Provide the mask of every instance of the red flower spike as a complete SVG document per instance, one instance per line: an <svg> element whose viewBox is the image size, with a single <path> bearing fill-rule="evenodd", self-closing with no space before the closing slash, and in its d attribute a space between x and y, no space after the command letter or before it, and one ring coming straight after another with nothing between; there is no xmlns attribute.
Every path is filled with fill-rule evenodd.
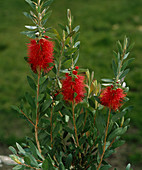
<svg viewBox="0 0 142 170"><path fill-rule="evenodd" d="M72 76L66 75L66 77L62 82L62 93L65 101L68 101L73 102L75 99L76 104L77 103L81 102L84 96L85 91L84 76L77 75L77 78L74 78L73 80ZM76 97L74 97L76 92L76 95L77 93Z"/></svg>
<svg viewBox="0 0 142 170"><path fill-rule="evenodd" d="M78 72L75 70L74 69L72 73L75 75L77 75Z"/></svg>
<svg viewBox="0 0 142 170"><path fill-rule="evenodd" d="M78 70L80 68L77 66L75 66L75 69Z"/></svg>
<svg viewBox="0 0 142 170"><path fill-rule="evenodd" d="M70 73L65 73L66 76L70 75L68 74Z"/></svg>
<svg viewBox="0 0 142 170"><path fill-rule="evenodd" d="M38 67L39 68L44 70L44 72L47 72L51 70L53 68L48 65L51 63L53 63L53 42L52 42L48 40L43 38L38 41L37 41L33 39L31 41L28 45L28 61L31 66L32 70L35 72L37 72Z"/></svg>
<svg viewBox="0 0 142 170"><path fill-rule="evenodd" d="M113 89L113 86L108 86L110 87L107 87L103 90L102 91L100 95L100 98L101 104L115 111L123 105L123 103L122 103L124 99L125 95L126 97L126 93L124 93L124 92L121 88Z"/></svg>

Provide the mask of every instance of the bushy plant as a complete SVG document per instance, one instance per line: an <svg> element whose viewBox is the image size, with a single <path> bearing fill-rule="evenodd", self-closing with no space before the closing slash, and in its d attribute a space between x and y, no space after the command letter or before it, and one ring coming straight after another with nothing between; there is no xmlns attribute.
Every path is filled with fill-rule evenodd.
<svg viewBox="0 0 142 170"><path fill-rule="evenodd" d="M117 44L118 48L118 52L114 52L115 59L112 62L112 67L114 75L114 78L110 79L102 79L102 84L97 81L94 77L94 72L90 73L89 69L84 69L76 65L79 57L79 49L80 45L79 36L79 26L73 27L71 12L68 8L67 13L67 18L68 22L66 26L59 24L61 31L59 32L55 29L46 27L45 25L51 13L49 7L53 0L49 0L45 2L39 0L36 2L29 0L25 0L34 9L30 13L24 12L25 16L32 20L34 26L25 26L29 31L21 32L30 38L30 41L28 45L28 55L25 59L31 68L31 76L27 76L27 80L32 90L30 92L26 92L20 105L12 107L21 114L28 122L34 135L26 138L26 143L19 145L21 144L16 143L17 149L11 146L9 148L14 154L9 156L18 164L13 168L14 170L35 169L51 170L56 169L62 170L66 169L91 170L108 170L111 166L106 160L108 158L114 153L116 148L120 146L125 142L121 137L128 129L130 120L129 118L125 119L125 115L131 110L130 106L125 107L125 103L129 100L127 96L129 89L124 81L125 77L130 70L126 67L132 62L133 58L127 59L131 48L129 45L128 38L125 37L123 46L118 40ZM130 164L127 165L126 170L130 170Z"/></svg>

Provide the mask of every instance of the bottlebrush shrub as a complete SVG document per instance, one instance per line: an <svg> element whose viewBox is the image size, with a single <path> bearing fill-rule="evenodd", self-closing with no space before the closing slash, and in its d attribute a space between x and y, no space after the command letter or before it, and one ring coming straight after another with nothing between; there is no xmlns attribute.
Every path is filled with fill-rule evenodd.
<svg viewBox="0 0 142 170"><path fill-rule="evenodd" d="M123 46L119 41L117 42L118 52L114 52L115 59L113 59L112 66L114 78L110 79L102 79L102 84L98 83L94 78L94 72L90 73L89 69L83 69L76 65L79 55L79 51L80 41L78 40L79 36L79 26L73 27L72 24L71 10L67 10L67 18L68 22L66 26L59 24L61 28L60 34L56 29L46 27L45 25L51 13L49 7L53 0L35 2L30 0L25 1L34 9L30 13L24 12L25 16L32 20L34 26L24 26L30 30L22 32L30 38L27 45L28 51L28 56L26 60L30 66L32 76L27 76L27 80L33 92L26 92L24 97L19 107L13 106L14 109L19 112L28 123L34 136L27 137L25 143L20 145L16 142L17 148L10 146L10 150L14 153L10 157L18 164L12 169L16 170L33 169L53 170L56 169L63 170L67 169L90 170L107 170L112 166L106 160L114 153L116 148L124 144L124 140L120 137L128 130L130 119L124 117L132 107L125 107L125 103L129 100L127 96L129 89L124 81L125 77L129 71L127 67L134 58L127 59L128 57L131 46L128 46L128 39L125 37ZM126 170L130 170L130 164L127 165Z"/></svg>

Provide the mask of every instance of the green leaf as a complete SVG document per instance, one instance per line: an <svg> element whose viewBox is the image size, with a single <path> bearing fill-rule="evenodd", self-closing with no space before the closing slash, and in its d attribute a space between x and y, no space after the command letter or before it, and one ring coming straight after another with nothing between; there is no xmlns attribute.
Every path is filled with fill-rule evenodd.
<svg viewBox="0 0 142 170"><path fill-rule="evenodd" d="M80 125L81 127L83 122L84 124L85 114L86 113L82 113L78 115L80 116L77 117L76 124L78 130L80 127Z"/></svg>
<svg viewBox="0 0 142 170"><path fill-rule="evenodd" d="M124 122L123 126L127 126L129 124L130 120L130 118L129 118Z"/></svg>
<svg viewBox="0 0 142 170"><path fill-rule="evenodd" d="M27 29L31 29L32 30L37 29L37 26L29 26L25 25L25 26Z"/></svg>
<svg viewBox="0 0 142 170"><path fill-rule="evenodd" d="M40 94L38 97L38 102L42 101L45 95L46 94Z"/></svg>
<svg viewBox="0 0 142 170"><path fill-rule="evenodd" d="M118 128L113 131L108 137L108 141L109 141L113 139L118 136L122 135L123 134L127 131L127 126L123 128Z"/></svg>
<svg viewBox="0 0 142 170"><path fill-rule="evenodd" d="M52 103L52 99L48 99L43 103L42 107L41 112L45 112L51 104Z"/></svg>
<svg viewBox="0 0 142 170"><path fill-rule="evenodd" d="M64 103L60 102L55 106L54 111L57 112L61 110L63 106L63 104Z"/></svg>
<svg viewBox="0 0 142 170"><path fill-rule="evenodd" d="M64 62L62 62L62 65L66 67L66 68L70 68L70 67L72 63L72 59L69 59Z"/></svg>
<svg viewBox="0 0 142 170"><path fill-rule="evenodd" d="M63 25L61 24L57 24L59 25L61 29L65 31L66 29L67 28Z"/></svg>
<svg viewBox="0 0 142 170"><path fill-rule="evenodd" d="M95 114L97 114L96 116L96 120L95 120L98 131L101 133L101 136L104 132L105 123L103 114L102 114L99 112Z"/></svg>
<svg viewBox="0 0 142 170"><path fill-rule="evenodd" d="M127 59L127 58L130 53L129 52L125 54L123 58L123 60Z"/></svg>
<svg viewBox="0 0 142 170"><path fill-rule="evenodd" d="M43 21L46 20L47 21L49 18L52 12L52 10L49 11L44 15L42 19ZM46 23L47 22L45 22L45 23Z"/></svg>
<svg viewBox="0 0 142 170"><path fill-rule="evenodd" d="M80 41L77 41L74 45L74 47L79 47L80 45Z"/></svg>
<svg viewBox="0 0 142 170"><path fill-rule="evenodd" d="M128 65L136 58L131 58L125 62L122 66L121 70L124 70L127 66Z"/></svg>
<svg viewBox="0 0 142 170"><path fill-rule="evenodd" d="M36 91L36 86L34 81L31 77L27 76L27 80L31 88Z"/></svg>
<svg viewBox="0 0 142 170"><path fill-rule="evenodd" d="M127 75L130 70L131 69L126 69L125 71L120 74L119 79L121 79Z"/></svg>
<svg viewBox="0 0 142 170"><path fill-rule="evenodd" d="M26 12L23 12L23 13L27 18L32 19L33 19L33 16L30 14Z"/></svg>
<svg viewBox="0 0 142 170"><path fill-rule="evenodd" d="M65 168L62 162L59 164L59 170L65 170Z"/></svg>
<svg viewBox="0 0 142 170"><path fill-rule="evenodd" d="M41 85L45 82L46 78L45 76L41 77L40 77L39 81L39 85Z"/></svg>
<svg viewBox="0 0 142 170"><path fill-rule="evenodd" d="M78 40L80 33L79 31L76 35L75 33L74 39L74 43Z"/></svg>
<svg viewBox="0 0 142 170"><path fill-rule="evenodd" d="M10 145L9 149L13 154L17 155L17 152L15 148L11 146Z"/></svg>
<svg viewBox="0 0 142 170"><path fill-rule="evenodd" d="M37 24L37 20L34 14L34 17L33 15L26 12L23 12L23 13L27 18L31 19L34 24Z"/></svg>
<svg viewBox="0 0 142 170"><path fill-rule="evenodd" d="M112 60L112 67L115 77L117 76L117 68L116 64L114 60Z"/></svg>
<svg viewBox="0 0 142 170"><path fill-rule="evenodd" d="M38 158L39 157L40 159L44 160L38 149L36 147L33 142L29 140L29 145L35 158ZM38 156L38 157L37 157L37 156Z"/></svg>
<svg viewBox="0 0 142 170"><path fill-rule="evenodd" d="M118 60L118 56L117 52L113 51L114 57L115 55L116 60Z"/></svg>
<svg viewBox="0 0 142 170"><path fill-rule="evenodd" d="M106 83L113 82L113 80L111 79L100 79L104 82L108 82Z"/></svg>
<svg viewBox="0 0 142 170"><path fill-rule="evenodd" d="M46 31L45 35L51 37L51 38L55 38L56 36L56 34L55 33L47 32Z"/></svg>
<svg viewBox="0 0 142 170"><path fill-rule="evenodd" d="M98 149L101 156L103 152L103 150L102 143L99 141L98 145Z"/></svg>
<svg viewBox="0 0 142 170"><path fill-rule="evenodd" d="M126 111L121 111L123 112L117 113L116 114L112 116L112 121L115 122L119 119L123 117L126 113Z"/></svg>
<svg viewBox="0 0 142 170"><path fill-rule="evenodd" d="M61 122L57 122L54 129L53 130L53 138L54 140L55 136L56 138L59 133L62 127L62 126Z"/></svg>
<svg viewBox="0 0 142 170"><path fill-rule="evenodd" d="M30 0L25 0L34 10L36 7L35 3L34 3Z"/></svg>
<svg viewBox="0 0 142 170"><path fill-rule="evenodd" d="M26 153L24 149L17 143L16 144L16 145L20 153L25 154Z"/></svg>
<svg viewBox="0 0 142 170"><path fill-rule="evenodd" d="M66 165L69 170L72 163L72 154L70 153L67 158L66 161Z"/></svg>
<svg viewBox="0 0 142 170"><path fill-rule="evenodd" d="M27 156L24 157L24 162L29 165L31 164L31 161L29 157Z"/></svg>
<svg viewBox="0 0 142 170"><path fill-rule="evenodd" d="M76 52L78 48L73 48L69 49L69 50L65 52L65 56L71 55L72 54Z"/></svg>
<svg viewBox="0 0 142 170"><path fill-rule="evenodd" d="M122 46L120 42L121 41L117 41L117 45L119 53L122 54L123 52Z"/></svg>
<svg viewBox="0 0 142 170"><path fill-rule="evenodd" d="M70 30L68 26L66 24L66 30L68 34L70 34Z"/></svg>
<svg viewBox="0 0 142 170"><path fill-rule="evenodd" d="M32 108L36 108L36 106L34 100L31 95L27 92L25 93L25 97L28 103L30 104Z"/></svg>
<svg viewBox="0 0 142 170"><path fill-rule="evenodd" d="M69 33L66 38L71 37L75 34L75 31L73 31Z"/></svg>
<svg viewBox="0 0 142 170"><path fill-rule="evenodd" d="M79 58L79 51L74 61L74 64L75 66Z"/></svg>
<svg viewBox="0 0 142 170"><path fill-rule="evenodd" d="M73 31L78 32L80 28L80 25L76 26L73 30Z"/></svg>
<svg viewBox="0 0 142 170"><path fill-rule="evenodd" d="M11 169L15 170L24 170L22 165L17 165L13 168Z"/></svg>
<svg viewBox="0 0 142 170"><path fill-rule="evenodd" d="M44 160L42 164L42 169L45 170L55 170L54 166L52 164L52 160L49 159L51 158L48 158Z"/></svg>
<svg viewBox="0 0 142 170"><path fill-rule="evenodd" d="M105 159L111 156L115 151L116 150L107 150L104 155L104 159Z"/></svg>
<svg viewBox="0 0 142 170"><path fill-rule="evenodd" d="M23 34L29 37L30 38L36 38L36 37L35 33L38 31L24 31L20 33Z"/></svg>
<svg viewBox="0 0 142 170"><path fill-rule="evenodd" d="M94 99L99 103L101 103L100 100L101 99L97 96L94 96Z"/></svg>
<svg viewBox="0 0 142 170"><path fill-rule="evenodd" d="M112 144L112 147L115 148L119 147L125 143L125 141L123 140L118 140Z"/></svg>
<svg viewBox="0 0 142 170"><path fill-rule="evenodd" d="M21 113L21 110L16 106L12 105L11 108L19 113Z"/></svg>
<svg viewBox="0 0 142 170"><path fill-rule="evenodd" d="M48 82L48 77L46 80L42 79L40 79L40 86L39 91L40 93L44 92L47 88ZM43 80L43 81L42 82L42 80Z"/></svg>
<svg viewBox="0 0 142 170"><path fill-rule="evenodd" d="M133 43L128 47L127 52L128 52L134 47L135 43Z"/></svg>
<svg viewBox="0 0 142 170"><path fill-rule="evenodd" d="M44 8L50 6L53 1L54 0L49 0L45 2L42 7Z"/></svg>
<svg viewBox="0 0 142 170"><path fill-rule="evenodd" d="M31 165L36 166L34 167L38 167L38 164L35 158L30 154L26 155L29 157L31 161Z"/></svg>
<svg viewBox="0 0 142 170"><path fill-rule="evenodd" d="M45 170L49 170L48 161L49 160L44 160L42 164L42 169Z"/></svg>
<svg viewBox="0 0 142 170"><path fill-rule="evenodd" d="M105 166L101 166L100 170L107 170L113 166L110 165L103 165Z"/></svg>
<svg viewBox="0 0 142 170"><path fill-rule="evenodd" d="M129 163L126 168L126 170L130 170L131 166L131 164Z"/></svg>
<svg viewBox="0 0 142 170"><path fill-rule="evenodd" d="M95 108L95 101L94 97L90 97L92 98L88 98L89 105L93 108Z"/></svg>

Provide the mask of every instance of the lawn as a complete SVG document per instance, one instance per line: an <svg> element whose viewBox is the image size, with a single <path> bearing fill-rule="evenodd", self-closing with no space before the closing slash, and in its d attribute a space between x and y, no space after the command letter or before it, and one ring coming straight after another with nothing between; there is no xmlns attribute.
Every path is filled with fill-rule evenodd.
<svg viewBox="0 0 142 170"><path fill-rule="evenodd" d="M135 1L129 0L87 0L89 1L81 0L55 0L51 7L53 14L49 20L48 25L59 29L58 23L66 24L66 9L70 8L74 17L74 25L80 25L81 27L80 39L81 43L80 54L78 65L84 68L88 68L92 71L94 70L96 79L101 80L101 78L112 78L111 69L111 63L113 55L113 50L116 50L116 42L118 39L122 41L125 35L129 37L131 42L136 42L130 56L135 58L135 60L130 66L131 70L126 79L127 84L130 88L129 96L131 100L130 104L134 106L133 110L129 115L131 118L131 127L128 134L125 137L129 146L129 151L126 155L128 160L132 163L136 170L140 170L139 167L142 167L142 118L141 114L142 108L142 92L141 88L142 82L142 42L141 44L142 36L142 0L136 0ZM19 104L20 99L29 88L26 79L27 74L29 74L29 67L23 59L27 54L26 44L29 40L25 36L20 34L20 32L25 30L24 25L30 24L27 18L21 13L24 11L29 11L29 7L24 0L8 0L0 2L0 143L14 144L16 140L20 140L29 133L27 124L18 117L20 116L11 109L11 105Z"/></svg>

